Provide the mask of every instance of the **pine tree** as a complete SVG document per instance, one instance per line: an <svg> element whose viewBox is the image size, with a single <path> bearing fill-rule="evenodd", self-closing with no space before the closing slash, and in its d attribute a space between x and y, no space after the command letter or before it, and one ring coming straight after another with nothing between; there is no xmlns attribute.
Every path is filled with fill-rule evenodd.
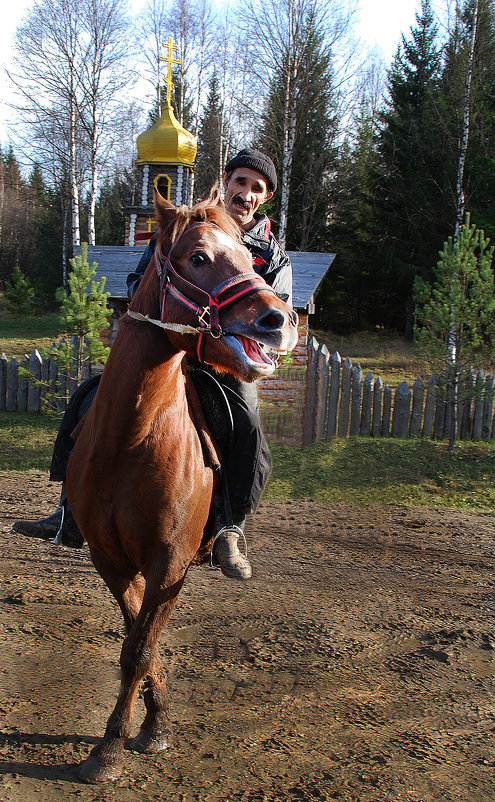
<svg viewBox="0 0 495 802"><path fill-rule="evenodd" d="M101 364L105 362L109 351L100 340L101 331L107 326L107 320L110 313L107 307L108 292L104 292L105 276L98 282L94 280L97 265L95 262L90 266L87 259L88 243L82 243L81 254L70 260L71 269L68 278L68 293L61 287L56 295L61 303L60 312L60 325L62 330L75 338L75 346L73 340L60 355L66 369L71 365L76 365L75 378L78 382L82 379L82 364L86 361L92 364Z"/></svg>
<svg viewBox="0 0 495 802"><path fill-rule="evenodd" d="M297 87L296 133L291 176L291 191L289 200L287 242L288 247L303 250L320 250L325 240L329 210L330 184L336 164L338 123L335 106L331 52L324 46L323 34L311 29L308 39Z"/></svg>
<svg viewBox="0 0 495 802"><path fill-rule="evenodd" d="M7 301L7 308L11 311L17 314L28 314L32 312L33 308L33 300L35 293L34 289L29 281L17 265L13 272L11 279L6 285L4 295Z"/></svg>
<svg viewBox="0 0 495 802"><path fill-rule="evenodd" d="M198 150L196 164L195 195L200 199L206 197L213 184L221 179L222 129L223 110L219 90L219 83L215 71L210 79L207 101L201 119L198 135Z"/></svg>
<svg viewBox="0 0 495 802"><path fill-rule="evenodd" d="M452 236L445 243L434 272L434 279L431 284L417 277L415 281L414 289L417 306L416 341L418 350L437 372L443 371L447 379L447 394L451 407L451 422L450 445L452 449L456 436L456 413L461 379L472 364L491 363L495 349L495 287L492 263L494 251L483 231L472 224L468 213L465 224L461 227L456 241Z"/></svg>
<svg viewBox="0 0 495 802"><path fill-rule="evenodd" d="M476 223L493 239L495 235L495 212L493 204L495 189L495 9L493 0L479 0L479 6L470 94L470 116L469 135L464 176L465 203ZM464 121L465 89L467 64L474 19L475 0L466 0L459 11L457 19L446 46L445 61L442 77L440 98L442 117L445 127L445 159L450 168L447 193L455 199L456 189L456 170L459 160L459 144L462 139Z"/></svg>
<svg viewBox="0 0 495 802"><path fill-rule="evenodd" d="M287 222L286 247L290 249L314 250L321 246L325 238L328 212L329 180L337 159L336 138L338 125L334 107L333 78L331 53L325 45L323 35L312 27L310 20L305 49L297 79L292 89L294 94L296 127L292 158L291 183ZM270 89L257 142L259 148L270 154L276 166L279 180L282 176L284 121L285 72L283 65L275 73ZM276 220L280 218L281 196L278 192L267 207L268 213Z"/></svg>
<svg viewBox="0 0 495 802"><path fill-rule="evenodd" d="M105 245L124 245L125 232L124 217L124 207L133 205L135 194L135 174L131 171L125 171L120 174L116 174L112 177L107 177L102 185L96 209L95 219L96 227L96 239L98 244Z"/></svg>
<svg viewBox="0 0 495 802"><path fill-rule="evenodd" d="M412 29L410 39L403 38L389 73L388 84L389 99L381 120L379 144L380 156L380 215L377 221L377 241L382 242L381 253L385 282L389 284L395 314L388 324L404 330L406 334L412 334L412 286L415 274L426 271L434 264L439 247L451 230L452 209L444 210L450 199L444 195L445 173L443 145L438 118L437 100L441 68L441 54L434 19L429 0L422 0L421 11L416 17L416 27Z"/></svg>
<svg viewBox="0 0 495 802"><path fill-rule="evenodd" d="M366 329L382 324L389 312L389 288L382 286L376 246L376 213L377 199L375 183L378 159L375 112L370 107L367 96L362 96L354 140L344 142L340 149L335 175L330 188L330 201L333 211L332 218L329 224L327 249L336 252L337 256L319 291L319 309L317 313L317 326L343 332Z"/></svg>
<svg viewBox="0 0 495 802"><path fill-rule="evenodd" d="M46 186L40 165L35 163L27 184L30 204L32 211L32 235L30 253L25 262L25 269L35 288L35 306L41 310L55 306L55 291L60 282L60 269L62 258L62 222L60 212L60 201L59 194L52 188Z"/></svg>

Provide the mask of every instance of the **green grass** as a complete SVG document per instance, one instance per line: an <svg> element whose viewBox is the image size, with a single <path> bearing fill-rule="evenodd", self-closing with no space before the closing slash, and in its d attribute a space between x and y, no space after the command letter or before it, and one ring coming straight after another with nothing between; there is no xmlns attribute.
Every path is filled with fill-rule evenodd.
<svg viewBox="0 0 495 802"><path fill-rule="evenodd" d="M35 470L48 472L50 464L53 445L60 422L59 418L35 413L12 413L0 412L0 469L7 471L22 471Z"/></svg>
<svg viewBox="0 0 495 802"><path fill-rule="evenodd" d="M280 500L309 498L321 504L345 503L360 508L393 505L443 507L480 511L492 511L495 507L495 443L458 442L452 454L448 452L446 443L409 438L403 440L391 439L352 438L345 440L322 441L304 450L273 442L269 443L275 465L263 498ZM11 472L35 470L48 473L53 445L59 424L59 419L40 414L0 412L0 468Z"/></svg>
<svg viewBox="0 0 495 802"><path fill-rule="evenodd" d="M58 314L54 313L37 316L15 315L0 307L0 354L5 353L9 361L13 355L20 359L26 352L29 356L35 348L50 347L53 341L59 338L59 331Z"/></svg>
<svg viewBox="0 0 495 802"><path fill-rule="evenodd" d="M326 345L331 355L338 351L343 360L348 357L354 365L359 362L364 376L370 371L374 377L380 376L384 382L394 389L406 380L411 387L419 375L425 382L433 371L415 355L412 343L397 335L384 332L361 332L346 336L341 336L325 331L313 331L317 341Z"/></svg>
<svg viewBox="0 0 495 802"><path fill-rule="evenodd" d="M458 443L452 453L448 452L446 443L409 438L402 440L390 439L351 438L346 440L321 441L306 449L300 449L277 443L270 443L274 466L265 494L266 499L310 498L320 503L345 503L359 507L396 504L410 506L443 507L477 510L493 510L495 506L495 443Z"/></svg>
<svg viewBox="0 0 495 802"><path fill-rule="evenodd" d="M345 440L322 441L304 450L277 443L270 443L274 466L264 497L268 499L311 498L320 503L345 503L364 508L375 505L429 506L492 511L495 507L495 444L458 442L452 454L448 452L446 443L410 438L404 440L361 438L352 438ZM406 379L411 385L423 367L415 360L412 346L401 338L379 333L353 335L345 338L326 332L315 332L316 338L325 343L332 354L337 349L341 355L361 364L364 373L370 371L394 387ZM59 419L40 414L11 413L0 412L0 469L11 471L48 471ZM16 317L0 309L0 348L9 358L31 352L35 346L48 345L58 336L56 314L39 317Z"/></svg>

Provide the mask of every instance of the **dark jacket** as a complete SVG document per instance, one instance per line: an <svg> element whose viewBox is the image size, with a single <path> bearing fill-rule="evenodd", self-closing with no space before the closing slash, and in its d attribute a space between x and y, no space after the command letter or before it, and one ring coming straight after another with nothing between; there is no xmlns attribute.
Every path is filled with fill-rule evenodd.
<svg viewBox="0 0 495 802"><path fill-rule="evenodd" d="M247 248L251 251L253 259L253 268L275 291L281 299L292 305L292 266L288 256L271 233L269 218L263 214L255 214L256 224L248 231L242 233L242 240ZM131 273L127 278L128 295L132 299L146 268L152 257L156 243L156 239L152 239L146 248L139 262L135 272Z"/></svg>

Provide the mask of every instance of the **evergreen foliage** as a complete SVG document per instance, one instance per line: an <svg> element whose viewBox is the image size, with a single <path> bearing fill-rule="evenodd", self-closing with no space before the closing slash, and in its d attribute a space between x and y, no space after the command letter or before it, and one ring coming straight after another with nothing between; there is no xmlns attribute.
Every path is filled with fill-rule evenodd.
<svg viewBox="0 0 495 802"><path fill-rule="evenodd" d="M461 227L457 243L450 237L444 245L434 272L434 279L431 284L417 277L414 286L414 290L417 307L415 328L417 347L424 359L430 361L436 370L452 364L452 347L455 354L455 371L464 371L471 364L490 363L495 352L495 291L492 261L494 250L484 232L472 224L468 213L465 224Z"/></svg>
<svg viewBox="0 0 495 802"><path fill-rule="evenodd" d="M34 305L41 309L53 306L55 287L60 284L61 264L61 216L57 193L46 189L40 166L36 163L27 181L23 179L17 159L11 146L5 154L0 153L0 285L10 281L17 266L21 268L23 274L35 288Z"/></svg>
<svg viewBox="0 0 495 802"><path fill-rule="evenodd" d="M73 337L58 354L65 368L76 363L76 380L81 381L83 364L86 360L91 364L103 364L106 360L109 350L100 340L101 331L107 326L110 312L107 307L108 292L104 292L105 280L104 276L99 282L94 281L97 264L89 265L87 258L88 245L84 242L81 247L81 254L70 260L71 269L68 278L68 294L62 287L58 290L57 297L60 302L60 328Z"/></svg>
<svg viewBox="0 0 495 802"><path fill-rule="evenodd" d="M4 294L7 301L7 309L18 314L28 314L32 312L33 308L33 300L35 293L34 289L29 281L18 266L16 266L9 282L7 282Z"/></svg>
<svg viewBox="0 0 495 802"><path fill-rule="evenodd" d="M338 331L362 330L382 325L388 296L388 288L383 285L383 277L377 263L376 200L376 181L378 157L375 119L367 97L363 94L359 120L355 139L352 143L347 142L341 147L329 195L333 215L329 227L327 248L335 252L337 256L319 291L320 307L317 317L317 327Z"/></svg>
<svg viewBox="0 0 495 802"><path fill-rule="evenodd" d="M382 280L391 289L388 325L400 326L402 320L406 334L410 335L412 330L411 290L415 274L424 272L434 264L440 243L444 241L455 222L455 204L445 212L443 145L438 124L437 98L441 67L441 55L437 30L429 0L422 0L421 11L416 17L416 27L412 29L410 40L403 38L390 71L388 83L389 99L381 120L379 139L380 166L378 216L377 220L381 243Z"/></svg>
<svg viewBox="0 0 495 802"><path fill-rule="evenodd" d="M215 71L209 81L209 90L205 108L200 123L198 135L198 147L196 165L195 194L200 199L206 197L214 183L220 180L220 176L222 145L222 122L223 110L220 96L218 79Z"/></svg>
<svg viewBox="0 0 495 802"><path fill-rule="evenodd" d="M335 167L337 154L336 141L338 125L335 109L331 52L325 44L323 34L315 29L310 18L307 23L308 27L307 42L294 90L296 98L296 128L291 177L291 191L289 205L286 246L290 250L321 250L325 240L329 202L329 183ZM270 154L275 163L280 182L282 162L282 142L285 84L285 71L283 67L276 71L270 89L257 144L260 149ZM278 220L280 208L280 192L277 192L267 209L269 214Z"/></svg>
<svg viewBox="0 0 495 802"><path fill-rule="evenodd" d="M414 289L417 306L416 339L418 352L444 377L444 391L450 422L449 449L454 447L458 431L457 412L458 402L461 397L469 399L475 391L474 384L463 380L472 364L491 364L495 350L495 292L492 260L494 251L483 231L473 226L467 213L465 224L460 228L457 240L450 236L445 244L434 272L434 281L430 284L417 277L415 281Z"/></svg>
<svg viewBox="0 0 495 802"><path fill-rule="evenodd" d="M471 89L471 106L469 140L465 172L465 192L466 204L477 224L493 240L495 236L495 211L493 200L495 181L495 9L493 0L480 0ZM465 0L459 11L456 23L446 47L444 68L442 77L440 99L442 115L447 127L446 131L444 160L450 167L450 187L455 188L455 172L458 156L458 144L462 136L464 89L469 48L473 23L474 0Z"/></svg>
<svg viewBox="0 0 495 802"><path fill-rule="evenodd" d="M121 174L116 174L112 177L107 177L101 187L95 213L96 239L97 243L103 245L124 245L125 237L125 225L124 208L135 204L136 187L135 174L129 170Z"/></svg>

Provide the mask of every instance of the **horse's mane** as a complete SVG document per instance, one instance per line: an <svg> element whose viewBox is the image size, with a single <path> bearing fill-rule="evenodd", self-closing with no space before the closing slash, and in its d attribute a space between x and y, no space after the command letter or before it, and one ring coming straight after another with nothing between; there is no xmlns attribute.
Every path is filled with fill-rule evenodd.
<svg viewBox="0 0 495 802"><path fill-rule="evenodd" d="M221 198L219 187L215 184L207 198L195 204L190 208L184 205L177 207L167 201L155 191L155 206L158 222L158 239L160 247L167 242L168 250L181 236L188 226L196 222L209 222L215 224L236 241L240 241L241 229L233 218L226 212L224 204Z"/></svg>

